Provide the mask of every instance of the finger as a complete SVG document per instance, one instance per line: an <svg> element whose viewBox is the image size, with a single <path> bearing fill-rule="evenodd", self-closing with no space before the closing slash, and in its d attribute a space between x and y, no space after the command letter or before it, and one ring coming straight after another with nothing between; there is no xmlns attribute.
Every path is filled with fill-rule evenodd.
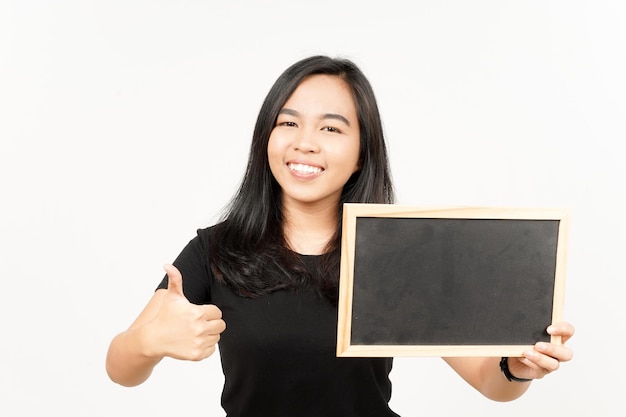
<svg viewBox="0 0 626 417"><path fill-rule="evenodd" d="M222 312L217 306L210 304L203 305L193 305L197 313L196 317L198 329L196 334L215 335L222 333L226 328L226 324L222 318Z"/></svg>
<svg viewBox="0 0 626 417"><path fill-rule="evenodd" d="M185 359L193 361L200 361L206 359L214 353L216 349L216 343L207 343L206 346L199 347L191 352L187 355L183 357L180 357L180 359Z"/></svg>
<svg viewBox="0 0 626 417"><path fill-rule="evenodd" d="M541 379L546 375L551 372L539 363L540 359L540 355L536 352L531 351L524 353L524 357L518 358L521 363L529 369L524 375L523 378L536 379Z"/></svg>
<svg viewBox="0 0 626 417"><path fill-rule="evenodd" d="M212 304L206 304L199 307L202 309L202 318L205 320L217 320L222 318L222 311L216 306Z"/></svg>
<svg viewBox="0 0 626 417"><path fill-rule="evenodd" d="M522 363L532 370L534 374L533 379L539 379L546 375L559 369L560 367L560 359L547 355L541 353L536 350L532 350L524 353L524 357L519 359Z"/></svg>
<svg viewBox="0 0 626 417"><path fill-rule="evenodd" d="M172 293L186 298L183 293L182 276L179 270L174 266L169 264L165 264L164 268L168 276L168 293Z"/></svg>
<svg viewBox="0 0 626 417"><path fill-rule="evenodd" d="M560 362L566 362L572 359L573 355L572 350L564 346L550 343L543 342L539 342L535 344L535 350L542 354L555 359Z"/></svg>
<svg viewBox="0 0 626 417"><path fill-rule="evenodd" d="M555 323L551 325L547 328L547 332L551 335L556 336L561 336L561 343L565 343L568 340L574 335L575 331L574 326L569 323L565 322L558 322L560 323Z"/></svg>
<svg viewBox="0 0 626 417"><path fill-rule="evenodd" d="M215 351L216 350L216 346L214 343L213 345L207 346L201 359L205 359L212 355Z"/></svg>
<svg viewBox="0 0 626 417"><path fill-rule="evenodd" d="M211 334L213 335L209 335L206 339L206 344L207 348L218 344L221 338L220 334Z"/></svg>
<svg viewBox="0 0 626 417"><path fill-rule="evenodd" d="M207 334L219 337L220 334L224 332L226 328L226 324L223 320L219 319L220 320L213 320L209 322L208 323L207 330Z"/></svg>

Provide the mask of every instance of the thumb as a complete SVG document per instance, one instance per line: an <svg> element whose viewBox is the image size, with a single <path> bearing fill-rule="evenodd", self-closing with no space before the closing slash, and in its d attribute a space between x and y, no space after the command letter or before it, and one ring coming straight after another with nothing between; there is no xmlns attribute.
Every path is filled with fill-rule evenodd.
<svg viewBox="0 0 626 417"><path fill-rule="evenodd" d="M179 270L174 266L170 264L165 264L164 268L168 276L168 286L167 291L174 294L179 295L185 298L183 291L182 276Z"/></svg>

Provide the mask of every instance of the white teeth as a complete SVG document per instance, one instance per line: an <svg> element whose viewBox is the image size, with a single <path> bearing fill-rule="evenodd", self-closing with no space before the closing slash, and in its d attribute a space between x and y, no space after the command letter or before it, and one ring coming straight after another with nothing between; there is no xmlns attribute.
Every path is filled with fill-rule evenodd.
<svg viewBox="0 0 626 417"><path fill-rule="evenodd" d="M294 171L305 174L314 174L322 172L322 168L301 164L289 164L289 168Z"/></svg>

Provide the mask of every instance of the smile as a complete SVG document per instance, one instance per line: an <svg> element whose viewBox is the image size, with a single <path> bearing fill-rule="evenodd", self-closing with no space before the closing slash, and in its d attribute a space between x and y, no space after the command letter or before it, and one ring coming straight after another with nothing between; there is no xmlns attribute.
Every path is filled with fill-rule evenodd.
<svg viewBox="0 0 626 417"><path fill-rule="evenodd" d="M291 163L287 165L291 170L297 173L302 174L315 174L320 173L324 170L322 168L298 163Z"/></svg>

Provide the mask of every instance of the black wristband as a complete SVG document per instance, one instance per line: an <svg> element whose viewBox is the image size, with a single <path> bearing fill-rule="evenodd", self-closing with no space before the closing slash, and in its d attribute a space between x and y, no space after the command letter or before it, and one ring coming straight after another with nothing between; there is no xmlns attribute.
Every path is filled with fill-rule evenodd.
<svg viewBox="0 0 626 417"><path fill-rule="evenodd" d="M531 379L518 378L512 375L509 369L508 364L508 357L502 357L501 361L500 362L500 368L502 372L508 381L523 382L528 382L533 380Z"/></svg>

